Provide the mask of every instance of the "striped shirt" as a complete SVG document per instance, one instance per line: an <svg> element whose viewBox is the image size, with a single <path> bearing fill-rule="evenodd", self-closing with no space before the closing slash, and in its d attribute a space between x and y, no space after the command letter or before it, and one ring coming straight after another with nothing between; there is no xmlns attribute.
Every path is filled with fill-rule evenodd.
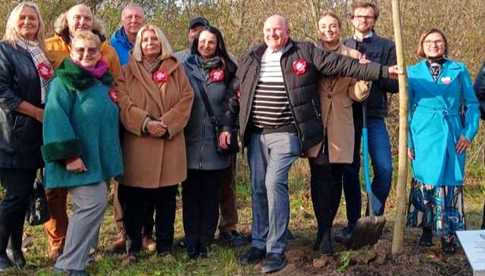
<svg viewBox="0 0 485 276"><path fill-rule="evenodd" d="M294 123L294 119L291 111L287 93L284 83L280 62L282 54L281 50L274 53L268 48L262 56L260 73L256 87L251 113L252 124L259 128L277 128Z"/></svg>

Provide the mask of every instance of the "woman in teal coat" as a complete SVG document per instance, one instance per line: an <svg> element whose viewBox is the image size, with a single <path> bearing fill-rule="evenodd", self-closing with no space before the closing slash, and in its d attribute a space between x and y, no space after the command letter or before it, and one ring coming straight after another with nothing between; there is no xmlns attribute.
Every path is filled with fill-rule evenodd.
<svg viewBox="0 0 485 276"><path fill-rule="evenodd" d="M423 246L432 246L433 231L441 238L443 252L452 254L456 251L455 231L465 229L463 210L463 190L465 159L465 153L478 130L480 116L477 99L474 93L470 75L465 65L447 58L448 45L444 33L436 29L432 29L421 36L417 53L423 60L408 68L410 113L409 118L409 144L408 155L412 161L413 175L414 179L410 197L410 209L408 215L408 225L422 226L423 232L419 244Z"/></svg>
<svg viewBox="0 0 485 276"><path fill-rule="evenodd" d="M101 56L99 37L88 31L78 31L72 39L70 57L65 59L55 71L56 75L50 85L44 113L42 154L45 162L45 183L47 189L58 188L67 188L74 207L69 222L64 248L55 265L56 271L85 276L89 250L96 246L100 227L107 202L107 180L122 173L122 159L118 128L118 120L119 114L111 88L113 79L107 64Z"/></svg>

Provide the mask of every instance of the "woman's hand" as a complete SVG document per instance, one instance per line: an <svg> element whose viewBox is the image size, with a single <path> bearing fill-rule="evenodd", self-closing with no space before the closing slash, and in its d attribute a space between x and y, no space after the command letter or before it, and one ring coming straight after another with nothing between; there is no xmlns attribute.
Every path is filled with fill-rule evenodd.
<svg viewBox="0 0 485 276"><path fill-rule="evenodd" d="M35 114L34 118L41 123L43 122L43 114L44 110L40 108L38 108L35 113Z"/></svg>
<svg viewBox="0 0 485 276"><path fill-rule="evenodd" d="M411 160L414 160L414 151L412 149L408 148L407 151L408 158Z"/></svg>
<svg viewBox="0 0 485 276"><path fill-rule="evenodd" d="M152 120L148 122L146 127L147 131L151 136L156 137L161 137L166 133L167 129L166 129L161 121L153 120Z"/></svg>
<svg viewBox="0 0 485 276"><path fill-rule="evenodd" d="M66 170L70 172L77 173L81 173L87 171L87 169L84 163L80 157L75 157L77 158L70 159L66 161Z"/></svg>
<svg viewBox="0 0 485 276"><path fill-rule="evenodd" d="M389 78L392 79L398 79L398 76L404 74L402 70L401 71L397 65L393 65L395 66L389 66L388 69Z"/></svg>
<svg viewBox="0 0 485 276"><path fill-rule="evenodd" d="M461 135L456 145L456 150L458 154L460 154L464 152L471 144L472 143L462 135Z"/></svg>
<svg viewBox="0 0 485 276"><path fill-rule="evenodd" d="M219 136L219 147L225 150L229 147L231 139L231 133L228 131L223 131Z"/></svg>
<svg viewBox="0 0 485 276"><path fill-rule="evenodd" d="M362 64L367 64L371 62L371 61L367 59L365 54L363 54L359 59L359 63Z"/></svg>

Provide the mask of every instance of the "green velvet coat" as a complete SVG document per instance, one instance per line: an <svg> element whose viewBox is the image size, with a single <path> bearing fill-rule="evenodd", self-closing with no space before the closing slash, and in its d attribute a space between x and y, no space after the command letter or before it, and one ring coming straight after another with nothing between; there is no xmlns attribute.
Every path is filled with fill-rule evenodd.
<svg viewBox="0 0 485 276"><path fill-rule="evenodd" d="M63 187L67 188L94 184L121 174L123 169L121 149L119 139L119 115L118 108L109 96L110 87L97 80L87 88L82 90L68 89L60 77L55 77L51 83L44 112L43 134L44 144L42 148L42 152L45 163L45 184L48 189ZM87 168L87 172L79 173L73 173L66 170L65 165L65 160L80 156Z"/></svg>

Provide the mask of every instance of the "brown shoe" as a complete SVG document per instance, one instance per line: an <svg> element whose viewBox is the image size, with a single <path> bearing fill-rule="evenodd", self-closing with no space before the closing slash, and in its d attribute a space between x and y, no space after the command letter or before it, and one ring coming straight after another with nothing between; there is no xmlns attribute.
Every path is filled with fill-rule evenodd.
<svg viewBox="0 0 485 276"><path fill-rule="evenodd" d="M126 236L122 233L121 232L118 236L118 237L108 249L108 252L113 253L122 253L126 251Z"/></svg>
<svg viewBox="0 0 485 276"><path fill-rule="evenodd" d="M142 242L143 249L149 252L153 252L156 251L156 243L153 239L152 237L148 236L144 236Z"/></svg>

